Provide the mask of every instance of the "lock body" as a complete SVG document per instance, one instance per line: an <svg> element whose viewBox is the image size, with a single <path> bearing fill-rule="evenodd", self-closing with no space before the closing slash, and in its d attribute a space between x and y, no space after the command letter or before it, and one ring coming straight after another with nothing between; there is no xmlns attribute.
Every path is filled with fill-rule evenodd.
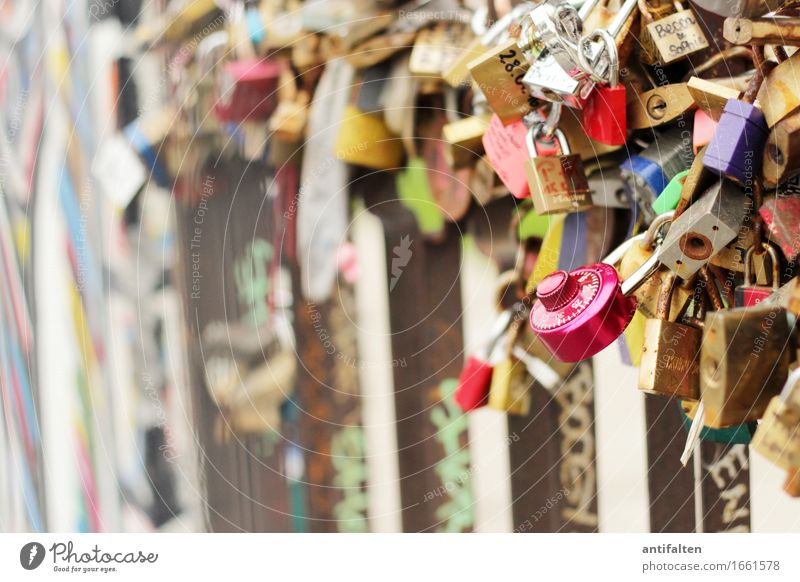
<svg viewBox="0 0 800 582"><path fill-rule="evenodd" d="M525 170L529 184L530 194L537 214L542 215L561 213L577 212L591 208L593 204L589 186L579 155L573 154L558 156L538 156L526 161Z"/></svg>
<svg viewBox="0 0 800 582"><path fill-rule="evenodd" d="M277 61L268 59L242 59L224 63L221 78L220 97L215 106L215 112L219 120L225 122L234 122L252 119L267 119L277 106L276 92L280 75L281 68Z"/></svg>
<svg viewBox="0 0 800 582"><path fill-rule="evenodd" d="M547 52L540 55L536 62L530 68L522 79L523 84L531 96L537 99L558 103L577 109L582 109L594 88L595 84L584 74L577 67L568 71L560 64L552 54Z"/></svg>
<svg viewBox="0 0 800 582"><path fill-rule="evenodd" d="M529 392L530 386L530 379L524 364L511 356L496 364L492 376L488 402L490 408L514 415L525 416L530 412L531 397Z"/></svg>
<svg viewBox="0 0 800 582"><path fill-rule="evenodd" d="M646 26L643 36L649 36L652 41L657 62L666 65L688 57L708 47L708 42L692 11L683 9L650 23Z"/></svg>
<svg viewBox="0 0 800 582"><path fill-rule="evenodd" d="M800 411L790 406L782 400L780 396L776 396L771 399L752 441L752 446L755 450L775 464L785 469L800 467Z"/></svg>
<svg viewBox="0 0 800 582"><path fill-rule="evenodd" d="M747 213L746 197L740 188L731 182L723 180L718 182L704 193L701 197L673 222L660 249L661 262L683 279L688 279L707 263L714 256L738 235Z"/></svg>
<svg viewBox="0 0 800 582"><path fill-rule="evenodd" d="M531 309L530 326L555 357L564 362L577 362L594 355L612 343L625 329L632 318L636 308L636 300L623 295L617 273L609 264L597 263L570 272L558 271L547 276L537 286L537 300Z"/></svg>
<svg viewBox="0 0 800 582"><path fill-rule="evenodd" d="M772 129L768 137L763 156L763 178L766 185L772 187L785 182L791 178L800 174L800 113L794 113L778 122Z"/></svg>
<svg viewBox="0 0 800 582"><path fill-rule="evenodd" d="M707 426L717 428L754 421L762 417L771 397L779 393L788 375L789 355L789 331L785 310L775 305L763 304L753 307L714 311L707 314L704 327L700 366L701 372L701 397L705 406Z"/></svg>
<svg viewBox="0 0 800 582"><path fill-rule="evenodd" d="M627 117L626 104L627 98L625 85L618 84L614 87L606 86L598 86L590 94L584 105L583 112L583 126L587 135L598 142L608 145L624 145L627 139Z"/></svg>
<svg viewBox="0 0 800 582"><path fill-rule="evenodd" d="M647 393L693 400L698 400L700 396L699 353L702 337L702 331L695 327L661 319L648 319L645 323L644 340L638 384L639 389Z"/></svg>
<svg viewBox="0 0 800 582"><path fill-rule="evenodd" d="M454 395L454 400L465 413L487 405L493 372L493 368L490 363L483 360L476 356L469 356L459 377L459 382Z"/></svg>
<svg viewBox="0 0 800 582"><path fill-rule="evenodd" d="M770 234L770 239L778 244L787 260L792 262L800 253L800 196L779 196L766 199L759 210L761 216Z"/></svg>
<svg viewBox="0 0 800 582"><path fill-rule="evenodd" d="M442 134L445 144L445 153L446 161L453 169L457 169L474 166L478 157L484 154L482 139L487 129L488 123L486 119L480 116L472 116L445 124L442 129Z"/></svg>
<svg viewBox="0 0 800 582"><path fill-rule="evenodd" d="M703 162L708 170L743 184L750 184L761 171L764 147L768 136L768 127L763 113L753 105L743 101L731 99L727 102L713 138L706 151Z"/></svg>

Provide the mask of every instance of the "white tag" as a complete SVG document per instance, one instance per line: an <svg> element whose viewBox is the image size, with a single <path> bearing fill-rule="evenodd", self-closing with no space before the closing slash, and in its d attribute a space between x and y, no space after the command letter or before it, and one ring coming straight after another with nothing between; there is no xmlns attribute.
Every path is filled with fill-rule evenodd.
<svg viewBox="0 0 800 582"><path fill-rule="evenodd" d="M117 206L126 207L145 182L147 177L146 169L137 154L124 136L117 135L105 141L99 148L92 163L92 176L98 182L103 193Z"/></svg>
<svg viewBox="0 0 800 582"><path fill-rule="evenodd" d="M705 416L704 405L701 401L695 412L694 418L689 430L685 447L680 459L681 462L684 467L687 465L689 459L700 441L700 437L701 431L704 425L704 418Z"/></svg>

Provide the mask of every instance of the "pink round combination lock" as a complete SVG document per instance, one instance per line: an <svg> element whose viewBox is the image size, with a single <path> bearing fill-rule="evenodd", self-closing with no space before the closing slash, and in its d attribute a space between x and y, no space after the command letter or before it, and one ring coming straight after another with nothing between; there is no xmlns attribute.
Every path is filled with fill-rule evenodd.
<svg viewBox="0 0 800 582"><path fill-rule="evenodd" d="M536 290L537 300L531 309L530 320L531 327L556 358L565 362L577 362L593 356L609 345L620 336L630 322L636 310L636 299L623 294L617 272L612 266L604 263L597 263L577 269L571 272L559 271L550 274L539 283Z"/></svg>

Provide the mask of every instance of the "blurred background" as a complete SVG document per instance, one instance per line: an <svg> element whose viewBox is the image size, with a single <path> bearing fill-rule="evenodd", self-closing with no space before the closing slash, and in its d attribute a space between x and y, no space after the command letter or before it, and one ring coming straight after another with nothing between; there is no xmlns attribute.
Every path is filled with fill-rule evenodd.
<svg viewBox="0 0 800 582"><path fill-rule="evenodd" d="M443 149L442 127L464 116L471 93L412 70L442 70L436 55L469 43L476 11L486 17L486 2L436 0L432 2L255 0L0 0L0 262L0 372L3 414L0 418L0 531L463 532L800 531L800 511L780 489L787 474L739 445L705 441L686 469L679 462L688 426L677 402L646 397L636 390L637 373L616 343L591 360L560 370L559 388L549 391L531 374L520 378L522 409L463 412L453 398L465 358L485 345L499 309L514 304L515 282L546 251L572 255L578 264L594 261L625 238L627 204L619 203L620 181L611 170L593 178L593 187L607 203L532 236L519 234L527 208L504 192L484 160L456 170ZM443 24L446 33L427 54L419 36ZM512 3L489 3L496 16L509 12ZM419 198L420 180L428 181L434 198ZM559 228L554 248L542 243Z"/></svg>

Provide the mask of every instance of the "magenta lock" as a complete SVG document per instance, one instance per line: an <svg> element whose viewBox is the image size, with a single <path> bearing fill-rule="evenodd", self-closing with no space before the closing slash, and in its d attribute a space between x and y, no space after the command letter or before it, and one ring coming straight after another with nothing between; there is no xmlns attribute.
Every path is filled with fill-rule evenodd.
<svg viewBox="0 0 800 582"><path fill-rule="evenodd" d="M549 275L538 284L536 291L537 300L531 309L530 324L533 330L555 357L564 362L578 362L593 356L616 340L629 324L636 310L636 299L624 293L616 270L610 264L597 263L582 267L570 272L558 271Z"/></svg>

